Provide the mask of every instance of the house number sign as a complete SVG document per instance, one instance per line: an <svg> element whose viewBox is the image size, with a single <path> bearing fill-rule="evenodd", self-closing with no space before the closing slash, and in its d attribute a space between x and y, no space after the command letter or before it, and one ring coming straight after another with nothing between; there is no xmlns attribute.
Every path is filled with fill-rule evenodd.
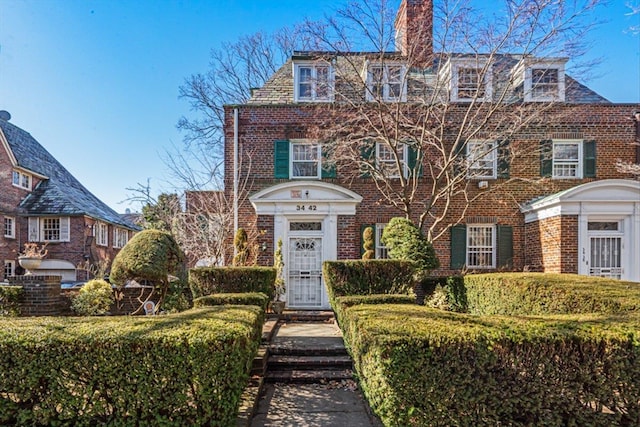
<svg viewBox="0 0 640 427"><path fill-rule="evenodd" d="M317 205L296 205L296 211L316 211L317 209Z"/></svg>

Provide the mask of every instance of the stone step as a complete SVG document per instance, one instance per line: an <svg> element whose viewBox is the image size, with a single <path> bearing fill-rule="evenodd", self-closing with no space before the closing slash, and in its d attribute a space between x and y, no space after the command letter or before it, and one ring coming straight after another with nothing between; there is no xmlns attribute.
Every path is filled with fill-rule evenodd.
<svg viewBox="0 0 640 427"><path fill-rule="evenodd" d="M252 376L263 376L266 372L268 364L268 360L269 352L268 347L260 346L257 354L252 363L252 367L250 372Z"/></svg>
<svg viewBox="0 0 640 427"><path fill-rule="evenodd" d="M273 355L268 358L268 367L269 371L298 370L326 369L347 368L352 368L352 360L348 355L328 356L302 356L280 355Z"/></svg>
<svg viewBox="0 0 640 427"><path fill-rule="evenodd" d="M325 381L335 381L353 379L353 374L351 369L317 369L313 370L298 370L276 371L268 371L264 381L273 383L277 382L296 383L317 383Z"/></svg>
<svg viewBox="0 0 640 427"><path fill-rule="evenodd" d="M272 345L268 347L270 356L276 355L281 356L344 356L349 354L344 346L322 347L292 347L287 345L283 346L276 345Z"/></svg>
<svg viewBox="0 0 640 427"><path fill-rule="evenodd" d="M280 321L293 322L329 322L333 323L335 320L334 313L331 311L293 311L285 310L279 317Z"/></svg>

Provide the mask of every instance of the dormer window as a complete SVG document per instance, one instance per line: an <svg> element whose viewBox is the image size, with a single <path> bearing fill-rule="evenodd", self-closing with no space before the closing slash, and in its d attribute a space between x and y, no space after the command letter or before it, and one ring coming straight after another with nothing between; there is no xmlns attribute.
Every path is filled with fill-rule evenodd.
<svg viewBox="0 0 640 427"><path fill-rule="evenodd" d="M366 96L368 101L379 100L385 102L406 101L406 90L405 79L406 69L404 65L400 64L368 64L367 71L367 92Z"/></svg>
<svg viewBox="0 0 640 427"><path fill-rule="evenodd" d="M485 59L477 58L453 58L448 61L440 72L440 78L449 82L450 98L452 102L469 102L476 101L481 102L490 101L492 97L492 69Z"/></svg>
<svg viewBox="0 0 640 427"><path fill-rule="evenodd" d="M12 177L12 181L13 185L27 190L31 190L32 182L31 176L20 171L14 170Z"/></svg>
<svg viewBox="0 0 640 427"><path fill-rule="evenodd" d="M530 59L522 61L513 71L515 86L521 89L523 93L524 102L545 102L558 101L563 102L565 99L565 82L564 63L567 61L563 59Z"/></svg>
<svg viewBox="0 0 640 427"><path fill-rule="evenodd" d="M327 102L331 101L333 96L332 77L331 67L328 63L306 62L294 64L294 97L296 102Z"/></svg>

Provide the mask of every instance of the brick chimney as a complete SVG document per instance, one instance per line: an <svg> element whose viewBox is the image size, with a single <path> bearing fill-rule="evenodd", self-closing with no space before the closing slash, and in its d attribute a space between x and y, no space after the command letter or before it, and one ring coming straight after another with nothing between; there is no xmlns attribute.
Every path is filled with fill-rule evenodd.
<svg viewBox="0 0 640 427"><path fill-rule="evenodd" d="M433 59L433 0L402 0L395 21L394 25L396 32L395 40L396 50L402 53L402 55L408 57L411 66L426 67L431 66Z"/></svg>

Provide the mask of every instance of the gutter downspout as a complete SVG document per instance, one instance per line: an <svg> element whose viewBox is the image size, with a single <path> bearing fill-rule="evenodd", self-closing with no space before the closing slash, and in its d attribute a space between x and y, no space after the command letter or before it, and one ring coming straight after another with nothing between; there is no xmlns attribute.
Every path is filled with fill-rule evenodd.
<svg viewBox="0 0 640 427"><path fill-rule="evenodd" d="M238 181L239 169L238 165L239 147L239 112L237 106L233 111L234 122L233 151L233 204L234 226L234 235L238 228L238 196L239 190ZM234 256L237 255L235 245L234 246Z"/></svg>
<svg viewBox="0 0 640 427"><path fill-rule="evenodd" d="M636 158L636 164L640 164L640 111L636 111L634 115L635 126L635 130Z"/></svg>

